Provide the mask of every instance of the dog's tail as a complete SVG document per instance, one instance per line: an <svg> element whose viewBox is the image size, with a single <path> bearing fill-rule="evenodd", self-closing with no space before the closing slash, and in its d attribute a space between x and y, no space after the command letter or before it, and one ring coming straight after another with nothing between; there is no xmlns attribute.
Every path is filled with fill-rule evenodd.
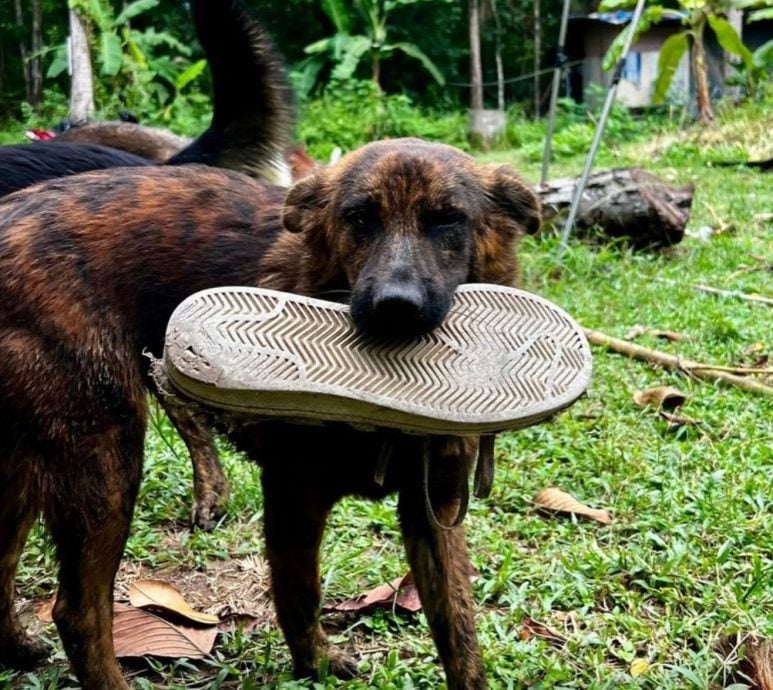
<svg viewBox="0 0 773 690"><path fill-rule="evenodd" d="M295 121L294 101L283 61L264 30L237 0L192 0L192 13L198 37L208 59L213 85L213 115L210 127L192 143L169 160L169 164L200 163L237 170L252 176L279 183L287 182L285 153L292 146Z"/></svg>

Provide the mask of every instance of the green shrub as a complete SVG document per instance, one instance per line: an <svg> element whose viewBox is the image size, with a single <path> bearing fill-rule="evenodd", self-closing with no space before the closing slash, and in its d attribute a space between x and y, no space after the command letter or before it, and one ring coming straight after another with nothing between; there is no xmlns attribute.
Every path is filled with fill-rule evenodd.
<svg viewBox="0 0 773 690"><path fill-rule="evenodd" d="M299 128L300 139L306 143L311 155L323 159L327 158L336 146L347 152L370 141L384 138L413 136L446 143L468 149L466 137L466 114L462 112L439 113L414 106L409 97L401 94L389 95L383 93L370 81L348 80L344 83L333 84L319 97L302 103L302 116Z"/></svg>

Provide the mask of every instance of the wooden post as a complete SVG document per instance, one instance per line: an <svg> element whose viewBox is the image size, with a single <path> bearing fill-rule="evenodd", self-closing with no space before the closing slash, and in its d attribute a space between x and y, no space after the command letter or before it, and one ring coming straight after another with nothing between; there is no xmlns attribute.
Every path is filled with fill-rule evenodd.
<svg viewBox="0 0 773 690"><path fill-rule="evenodd" d="M72 124L83 124L91 118L95 109L93 90L93 79L90 52L86 28L82 19L72 7L69 11L70 33L70 53L72 70L71 77L70 118Z"/></svg>

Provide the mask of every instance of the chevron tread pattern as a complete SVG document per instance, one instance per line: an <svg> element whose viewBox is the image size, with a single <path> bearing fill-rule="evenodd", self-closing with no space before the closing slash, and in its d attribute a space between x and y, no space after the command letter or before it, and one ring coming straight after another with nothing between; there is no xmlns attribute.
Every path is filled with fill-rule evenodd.
<svg viewBox="0 0 773 690"><path fill-rule="evenodd" d="M458 289L450 313L441 328L411 341L373 340L354 331L346 306L309 298L253 288L224 288L194 294L179 306L167 329L167 365L184 376L223 389L255 391L257 406L261 392L284 391L339 396L427 417L478 419L530 416L537 410L544 416L571 403L584 390L590 375L590 350L579 326L567 314L543 299L517 290L487 285L466 285Z"/></svg>

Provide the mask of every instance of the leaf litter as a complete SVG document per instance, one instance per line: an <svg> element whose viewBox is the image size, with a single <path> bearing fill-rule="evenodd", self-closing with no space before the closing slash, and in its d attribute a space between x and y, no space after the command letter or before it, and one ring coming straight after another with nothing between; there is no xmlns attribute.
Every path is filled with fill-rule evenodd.
<svg viewBox="0 0 773 690"><path fill-rule="evenodd" d="M533 499L534 503L541 509L561 513L565 513L588 518L605 525L611 524L612 520L609 510L592 508L582 503L570 494L556 487L549 487L539 492Z"/></svg>

